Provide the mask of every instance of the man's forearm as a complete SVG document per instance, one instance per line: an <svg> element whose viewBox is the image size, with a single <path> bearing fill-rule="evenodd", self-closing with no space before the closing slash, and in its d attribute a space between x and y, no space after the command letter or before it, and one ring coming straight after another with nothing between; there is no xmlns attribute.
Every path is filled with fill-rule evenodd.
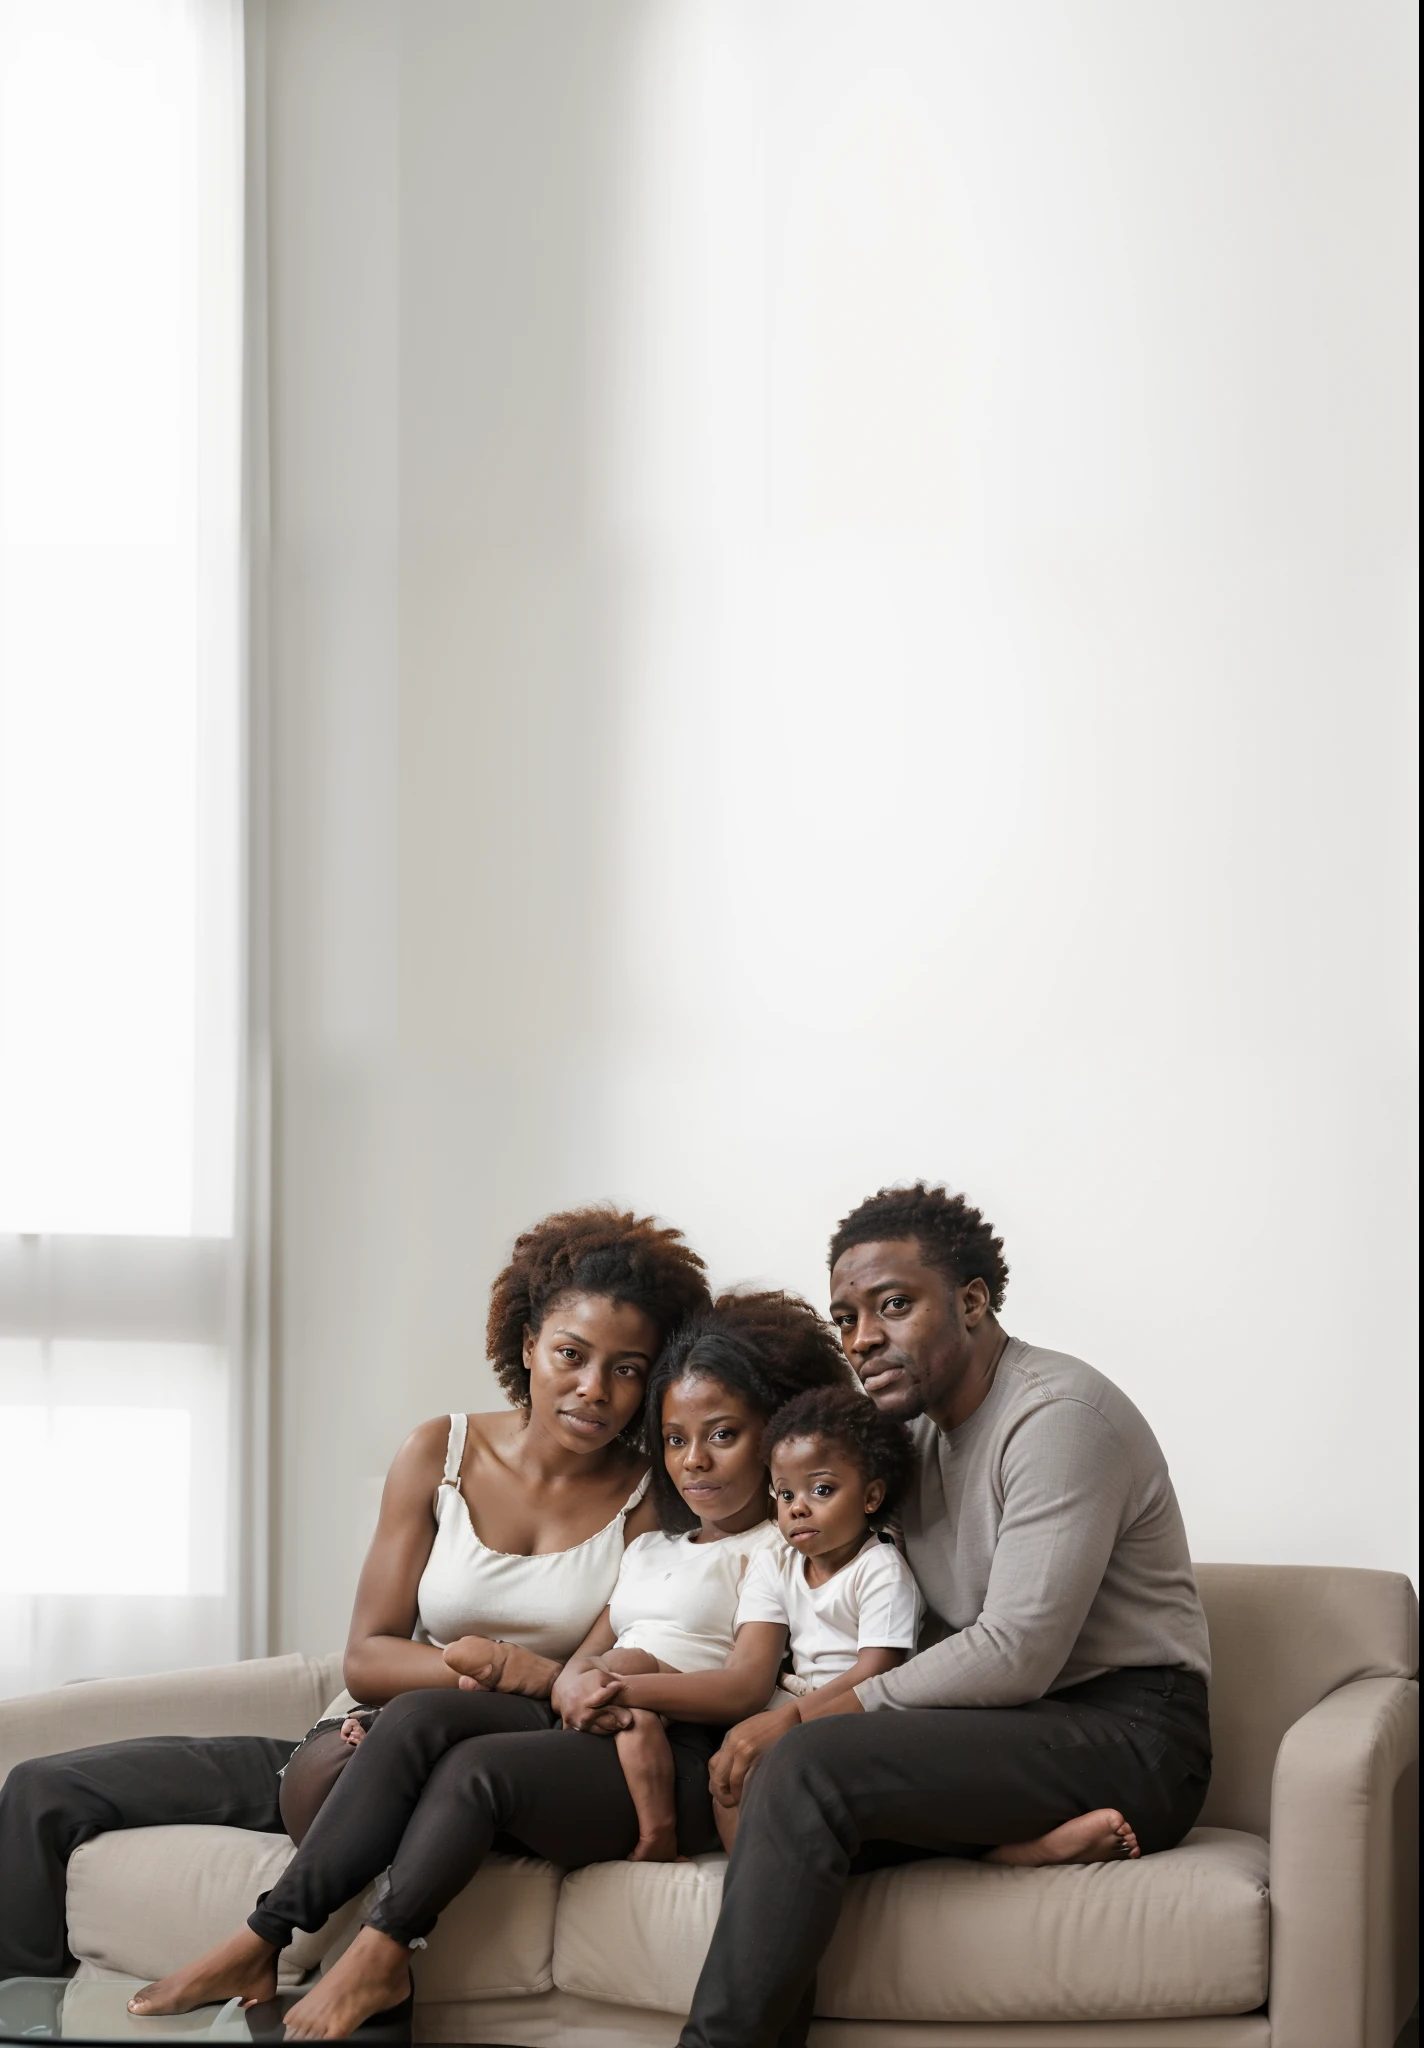
<svg viewBox="0 0 1424 2048"><path fill-rule="evenodd" d="M1021 1705L1046 1693L1063 1664L1057 1642L1010 1637L982 1622L918 1653L894 1670L863 1681L855 1690L865 1710L959 1707L991 1708Z"/></svg>

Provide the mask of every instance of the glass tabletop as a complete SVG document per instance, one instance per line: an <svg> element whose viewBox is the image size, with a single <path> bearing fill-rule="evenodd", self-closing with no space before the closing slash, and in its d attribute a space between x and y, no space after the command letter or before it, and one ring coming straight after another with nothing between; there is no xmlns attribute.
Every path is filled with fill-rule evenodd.
<svg viewBox="0 0 1424 2048"><path fill-rule="evenodd" d="M127 2001L146 1979L130 1978L96 1981L71 1978L19 1977L0 1980L0 2042L64 2040L79 2044L131 2043L135 2045L198 2041L278 2044L284 2040L283 2013L303 1995L300 1990L280 1992L274 2000L243 2009L238 1999L173 2016L136 2016L127 2012ZM385 2043L401 2048L411 2040L408 2008L398 2015L378 2016L365 2024L354 2039L365 2048Z"/></svg>

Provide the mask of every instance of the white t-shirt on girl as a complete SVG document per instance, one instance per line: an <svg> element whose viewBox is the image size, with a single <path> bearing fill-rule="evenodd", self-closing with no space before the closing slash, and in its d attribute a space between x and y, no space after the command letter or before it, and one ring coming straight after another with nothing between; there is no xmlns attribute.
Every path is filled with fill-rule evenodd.
<svg viewBox="0 0 1424 2048"><path fill-rule="evenodd" d="M806 1579L806 1559L784 1540L759 1552L749 1564L736 1612L736 1626L757 1620L787 1626L797 1691L812 1691L849 1670L862 1650L878 1647L914 1651L923 1606L911 1569L892 1543L871 1538L848 1564L821 1586L811 1586Z"/></svg>
<svg viewBox="0 0 1424 2048"><path fill-rule="evenodd" d="M675 1537L652 1531L628 1543L609 1606L609 1621L616 1634L615 1649L641 1649L677 1671L687 1673L721 1669L731 1649L738 1599L751 1558L782 1541L776 1522L764 1521L748 1532L709 1542L693 1542L696 1531Z"/></svg>

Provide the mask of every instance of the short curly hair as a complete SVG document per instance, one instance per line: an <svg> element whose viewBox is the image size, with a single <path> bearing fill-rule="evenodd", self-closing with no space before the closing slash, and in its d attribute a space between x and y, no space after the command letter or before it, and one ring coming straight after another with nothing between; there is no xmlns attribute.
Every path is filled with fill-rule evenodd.
<svg viewBox="0 0 1424 2048"><path fill-rule="evenodd" d="M680 1231L604 1204L550 1215L515 1240L512 1257L492 1286L487 1330L487 1354L507 1399L515 1406L528 1407L531 1378L522 1358L525 1330L536 1334L553 1303L572 1294L599 1296L640 1309L654 1322L660 1350L676 1328L710 1300L703 1259L682 1241Z"/></svg>
<svg viewBox="0 0 1424 2048"><path fill-rule="evenodd" d="M809 1389L776 1411L763 1436L763 1456L769 1466L778 1445L795 1440L820 1440L838 1448L858 1467L866 1483L879 1479L885 1486L884 1498L869 1520L877 1529L891 1515L907 1490L913 1473L913 1443L908 1429L903 1422L882 1413L864 1393L843 1387Z"/></svg>
<svg viewBox="0 0 1424 2048"><path fill-rule="evenodd" d="M918 1182L903 1188L883 1188L857 1206L839 1223L830 1243L828 1263L832 1270L843 1253L856 1244L906 1238L916 1239L926 1263L943 1273L955 1286L963 1286L976 1277L985 1283L994 1312L1003 1306L1010 1270L1003 1254L1003 1240L964 1195L950 1195L944 1186Z"/></svg>
<svg viewBox="0 0 1424 2048"><path fill-rule="evenodd" d="M688 1377L705 1377L729 1388L766 1419L806 1388L848 1388L855 1384L834 1332L808 1301L780 1291L731 1291L691 1317L672 1337L650 1375L645 1408L645 1428L652 1461L652 1491L663 1529L671 1534L696 1527L697 1520L668 1475L660 1444L662 1404L670 1387Z"/></svg>

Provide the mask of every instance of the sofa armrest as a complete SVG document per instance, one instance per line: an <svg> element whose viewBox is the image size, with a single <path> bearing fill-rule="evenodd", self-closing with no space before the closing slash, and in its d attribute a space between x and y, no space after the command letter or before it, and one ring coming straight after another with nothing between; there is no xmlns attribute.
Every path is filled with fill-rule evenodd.
<svg viewBox="0 0 1424 2048"><path fill-rule="evenodd" d="M0 1701L0 1781L19 1760L136 1736L242 1734L301 1737L342 1684L340 1654L318 1659L292 1655L148 1676L82 1682L40 1693Z"/></svg>
<svg viewBox="0 0 1424 2048"><path fill-rule="evenodd" d="M1416 1967L1411 1899L1418 1755L1418 1683L1397 1677L1356 1680L1330 1694L1288 1729L1276 1757L1271 1806L1271 1951L1269 2008L1272 2048L1392 2048L1414 1999Z"/></svg>

